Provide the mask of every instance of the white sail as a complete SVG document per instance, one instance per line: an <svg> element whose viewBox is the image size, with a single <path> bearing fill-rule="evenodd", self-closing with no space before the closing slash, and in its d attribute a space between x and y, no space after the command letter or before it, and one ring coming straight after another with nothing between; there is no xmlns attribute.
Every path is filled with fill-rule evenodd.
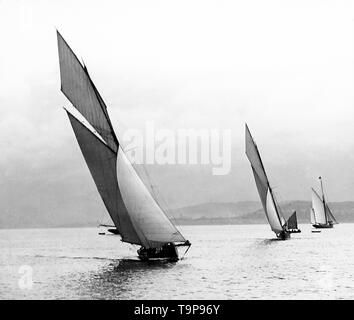
<svg viewBox="0 0 354 320"><path fill-rule="evenodd" d="M276 205L270 188L268 179L257 147L252 137L247 125L246 125L245 129L245 134L246 154L251 164L252 169L258 191L262 204L264 210L267 218L272 230L276 233L278 233L284 230L285 220L277 209L278 209Z"/></svg>
<svg viewBox="0 0 354 320"><path fill-rule="evenodd" d="M67 110L69 118L79 145L101 197L123 241L141 245L147 248L158 247L170 242L184 242L185 239L169 219L149 191L125 155L114 132L105 104L89 75L86 67L82 66L80 62L62 37L57 32L61 80L61 88L66 97L71 101L77 112L88 124L81 121L73 114Z"/></svg>
<svg viewBox="0 0 354 320"><path fill-rule="evenodd" d="M312 192L312 208L314 212L314 215L316 223L323 224L327 224L326 214L325 211L323 202L319 195L317 193L313 188L311 188Z"/></svg>
<svg viewBox="0 0 354 320"><path fill-rule="evenodd" d="M266 203L267 217L272 230L273 231L276 233L283 231L283 228L276 209L274 201L269 188L268 189ZM285 219L284 222L285 224Z"/></svg>
<svg viewBox="0 0 354 320"><path fill-rule="evenodd" d="M311 224L316 224L315 214L313 208L311 208L310 212L310 216Z"/></svg>
<svg viewBox="0 0 354 320"><path fill-rule="evenodd" d="M121 148L119 148L117 162L117 176L119 188L121 192L123 200L128 211L131 219L140 239L143 243L145 247L155 247L162 243L171 242L183 242L185 239L167 217L156 202L140 179Z"/></svg>

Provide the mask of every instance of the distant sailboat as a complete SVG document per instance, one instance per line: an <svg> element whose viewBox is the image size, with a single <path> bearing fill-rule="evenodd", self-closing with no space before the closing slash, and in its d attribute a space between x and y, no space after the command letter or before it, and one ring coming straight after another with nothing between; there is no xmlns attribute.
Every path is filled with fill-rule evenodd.
<svg viewBox="0 0 354 320"><path fill-rule="evenodd" d="M292 215L289 218L287 222L287 228L290 232L291 233L299 233L302 231L298 228L296 212L295 210Z"/></svg>
<svg viewBox="0 0 354 320"><path fill-rule="evenodd" d="M281 213L279 206L276 202L272 188L271 188L256 144L246 123L245 141L246 143L246 154L251 164L252 169L259 195L267 218L271 228L278 238L283 240L289 238L291 233L300 231L297 227L296 211L294 212L287 222L285 220Z"/></svg>
<svg viewBox="0 0 354 320"><path fill-rule="evenodd" d="M82 65L58 31L57 33L61 81L61 90L81 115L90 124L87 125L67 109L66 110L75 135L96 186L116 229L114 233L121 235L121 241L141 246L137 252L141 260L155 259L165 259L178 260L178 252L177 247L191 245L176 228L156 201L140 178L131 163L127 158L117 138L108 114L106 105L90 77L86 66Z"/></svg>
<svg viewBox="0 0 354 320"><path fill-rule="evenodd" d="M311 224L316 228L333 228L333 224L338 224L326 202L324 196L322 179L320 176L319 178L321 186L322 198L320 197L316 191L312 188L311 187L312 195L312 206L310 214Z"/></svg>

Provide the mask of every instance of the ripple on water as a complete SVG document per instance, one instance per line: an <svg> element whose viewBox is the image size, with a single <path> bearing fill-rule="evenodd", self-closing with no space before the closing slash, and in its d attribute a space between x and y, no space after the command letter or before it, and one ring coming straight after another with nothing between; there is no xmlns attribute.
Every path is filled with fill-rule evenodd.
<svg viewBox="0 0 354 320"><path fill-rule="evenodd" d="M319 234L311 233L309 226L301 226L302 233L294 235L292 239L285 241L274 240L268 225L203 226L180 226L182 233L190 239L193 245L183 260L176 263L166 262L142 262L136 256L136 248L121 242L115 237L97 236L97 229L83 229L31 230L0 230L0 239L9 239L4 244L8 246L0 252L0 299L250 299L354 299L354 279L352 271L354 267L354 237L354 224L340 224L334 229ZM23 265L29 265L33 270L33 289L20 289L18 283L20 276L18 268Z"/></svg>

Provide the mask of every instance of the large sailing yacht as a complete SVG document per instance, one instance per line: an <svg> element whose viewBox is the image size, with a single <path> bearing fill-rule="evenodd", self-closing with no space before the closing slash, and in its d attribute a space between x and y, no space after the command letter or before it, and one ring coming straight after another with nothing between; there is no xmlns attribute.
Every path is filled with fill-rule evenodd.
<svg viewBox="0 0 354 320"><path fill-rule="evenodd" d="M124 152L113 129L106 105L88 73L87 67L81 63L58 31L57 34L61 82L61 90L74 107L75 113L79 113L80 117L76 116L69 109L65 108L80 148L100 195L122 241L141 247L137 252L140 259L144 260L153 259L163 259L178 260L178 252L177 247L182 246L190 247L190 242L183 237L150 192L141 179ZM86 120L81 122L80 118Z"/></svg>

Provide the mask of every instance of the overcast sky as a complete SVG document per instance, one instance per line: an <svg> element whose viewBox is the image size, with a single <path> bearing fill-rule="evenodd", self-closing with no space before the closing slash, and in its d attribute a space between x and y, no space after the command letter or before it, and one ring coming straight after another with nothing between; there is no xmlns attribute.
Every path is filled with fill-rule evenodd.
<svg viewBox="0 0 354 320"><path fill-rule="evenodd" d="M61 92L56 37L56 27L78 56L83 58L97 87L107 104L115 130L120 135L130 128L144 128L146 121L153 121L156 127L165 129L196 128L232 130L232 168L229 175L214 177L208 165L174 166L148 166L148 170L170 206L175 207L208 201L226 201L259 200L249 163L244 152L244 123L247 122L260 150L270 181L281 200L310 199L309 187L318 186L316 178L323 175L329 201L354 200L353 24L352 1L220 1L153 1L86 1L32 1L0 0L0 201L0 208L31 207L34 211L46 210L46 206L59 206L69 198L79 201L100 201L62 106L70 104Z"/></svg>

